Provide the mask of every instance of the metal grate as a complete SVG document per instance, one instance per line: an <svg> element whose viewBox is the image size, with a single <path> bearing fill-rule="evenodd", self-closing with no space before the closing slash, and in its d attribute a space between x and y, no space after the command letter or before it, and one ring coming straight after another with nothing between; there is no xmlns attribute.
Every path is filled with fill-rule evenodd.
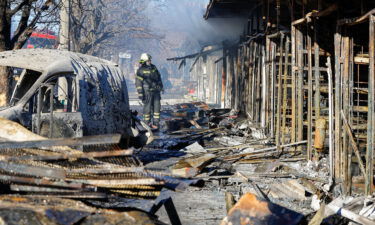
<svg viewBox="0 0 375 225"><path fill-rule="evenodd" d="M41 148L34 148L35 145L39 147L44 143L32 143L30 148L15 148L9 142L2 148L0 147L0 181L3 185L7 185L11 191L31 195L42 195L55 196L67 198L84 199L106 198L109 196L118 196L132 198L156 198L165 184L170 182L174 183L178 182L169 176L151 171L144 170L142 163L135 157L131 154L133 150L123 150L115 143L98 144L98 143L91 144L83 143L80 151L70 149L66 152L62 151L56 151L56 147L49 142L49 146ZM19 146L24 146L24 143L15 143ZM61 144L61 139L57 142ZM76 142L73 143L78 146Z"/></svg>

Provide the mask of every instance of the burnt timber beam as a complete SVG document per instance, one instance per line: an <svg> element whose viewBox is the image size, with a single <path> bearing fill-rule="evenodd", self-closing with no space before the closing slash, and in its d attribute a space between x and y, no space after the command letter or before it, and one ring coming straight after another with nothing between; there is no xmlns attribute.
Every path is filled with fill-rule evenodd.
<svg viewBox="0 0 375 225"><path fill-rule="evenodd" d="M31 166L31 165L11 163L0 161L0 169L9 173L13 173L31 176L45 177L57 179L62 179L66 178L66 174L64 170L62 169L45 167Z"/></svg>
<svg viewBox="0 0 375 225"><path fill-rule="evenodd" d="M296 126L297 122L296 111L297 110L296 105L296 80L297 82L296 75L297 71L296 70L297 65L296 60L296 27L294 26L292 26L291 40L292 42L292 120L291 125L292 123L291 132L291 140L292 142L296 142Z"/></svg>
<svg viewBox="0 0 375 225"><path fill-rule="evenodd" d="M17 156L8 156L0 155L0 160L14 160L12 161L21 160L35 160L40 161L55 160L74 159L78 159L99 158L110 157L125 156L129 156L133 154L133 150L116 150L112 151L93 152L83 153L64 154L58 155L39 155Z"/></svg>
<svg viewBox="0 0 375 225"><path fill-rule="evenodd" d="M31 148L38 148L58 146L75 146L86 145L117 144L120 142L121 136L120 134L112 134L108 135L104 135L92 136L76 138L68 138L50 139L30 141L16 142L0 142L0 149L8 149Z"/></svg>
<svg viewBox="0 0 375 225"><path fill-rule="evenodd" d="M310 30L308 30L306 35L307 37L307 44L308 56L307 54L308 62L308 75L307 79L308 81L308 92L307 111L308 109L307 116L307 120L308 124L307 131L307 138L308 142L307 147L307 159L310 160L312 159L312 126L313 120L312 122L313 104L313 85L312 78L313 80L312 67L312 43Z"/></svg>
<svg viewBox="0 0 375 225"><path fill-rule="evenodd" d="M373 168L374 170L373 164L374 150L375 144L374 146L375 124L375 106L374 102L375 100L374 96L375 90L375 35L375 16L371 14L369 17L370 21L369 22L369 54L370 58L369 77L368 110L368 123L367 140L366 163L366 176L367 176L365 188L365 194L370 195L373 193Z"/></svg>
<svg viewBox="0 0 375 225"><path fill-rule="evenodd" d="M341 95L341 72L340 74L341 68L341 62L340 51L342 39L339 28L338 27L335 36L335 90L335 94L334 92L335 98L335 179L340 181L341 177L341 152L342 146L341 137L342 133L341 128L342 128L341 123L340 111L342 107L341 106L342 102Z"/></svg>

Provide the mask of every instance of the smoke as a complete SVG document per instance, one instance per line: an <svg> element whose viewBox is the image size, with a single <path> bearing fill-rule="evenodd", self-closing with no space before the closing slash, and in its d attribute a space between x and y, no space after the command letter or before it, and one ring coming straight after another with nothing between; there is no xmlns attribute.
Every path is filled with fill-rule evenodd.
<svg viewBox="0 0 375 225"><path fill-rule="evenodd" d="M197 43L201 47L205 45L218 44L225 40L236 40L243 33L245 24L247 20L243 18L211 18L207 20L203 18L209 0L163 0L164 6L154 12L151 6L149 16L152 22L152 27L160 30L165 33L165 34L168 39L168 35L172 35L176 33L183 33L192 41Z"/></svg>
<svg viewBox="0 0 375 225"><path fill-rule="evenodd" d="M174 62L168 61L165 59L175 57L188 55L199 52L202 48L211 45L221 45L223 41L235 41L239 40L240 35L243 34L247 18L211 18L205 21L204 17L209 0L150 0L153 2L148 6L147 15L152 31L164 37L162 41L143 40L142 51L150 53L153 57L153 62L160 68L164 67L169 73L169 77L182 77L187 75L193 59L187 60L185 69L179 69L180 62Z"/></svg>

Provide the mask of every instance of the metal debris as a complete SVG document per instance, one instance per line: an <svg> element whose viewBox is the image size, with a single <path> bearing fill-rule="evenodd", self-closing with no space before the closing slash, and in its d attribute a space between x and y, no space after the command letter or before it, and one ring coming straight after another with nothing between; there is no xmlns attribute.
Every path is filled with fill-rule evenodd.
<svg viewBox="0 0 375 225"><path fill-rule="evenodd" d="M184 190L189 184L169 174L144 168L143 164L133 155L133 149L123 149L119 148L120 135L105 135L91 137L56 139L45 139L29 141L21 141L13 142L9 140L0 144L0 185L11 193L19 193L26 199L44 198L71 199L90 201L98 200L103 202L115 200L122 201L126 199L135 199L149 201L157 199L164 187L173 190ZM56 212L63 221L67 214ZM143 204L130 206L144 210ZM86 217L92 213L82 215L78 220ZM61 205L62 208L68 210L68 206ZM63 224L74 224L76 220ZM38 213L28 209L31 214ZM0 201L6 196L0 195ZM78 145L79 150L73 148Z"/></svg>

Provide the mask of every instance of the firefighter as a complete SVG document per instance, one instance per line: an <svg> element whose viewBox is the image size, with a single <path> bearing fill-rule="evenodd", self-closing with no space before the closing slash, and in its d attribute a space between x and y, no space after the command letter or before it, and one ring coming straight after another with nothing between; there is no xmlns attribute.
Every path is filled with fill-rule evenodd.
<svg viewBox="0 0 375 225"><path fill-rule="evenodd" d="M142 53L140 60L140 67L137 71L136 76L136 86L139 98L143 103L143 111L144 121L148 124L154 129L158 129L159 127L161 103L160 105L161 96L161 92L164 92L163 86L160 74L156 66L151 63L151 56L146 53ZM152 123L150 122L153 118Z"/></svg>

